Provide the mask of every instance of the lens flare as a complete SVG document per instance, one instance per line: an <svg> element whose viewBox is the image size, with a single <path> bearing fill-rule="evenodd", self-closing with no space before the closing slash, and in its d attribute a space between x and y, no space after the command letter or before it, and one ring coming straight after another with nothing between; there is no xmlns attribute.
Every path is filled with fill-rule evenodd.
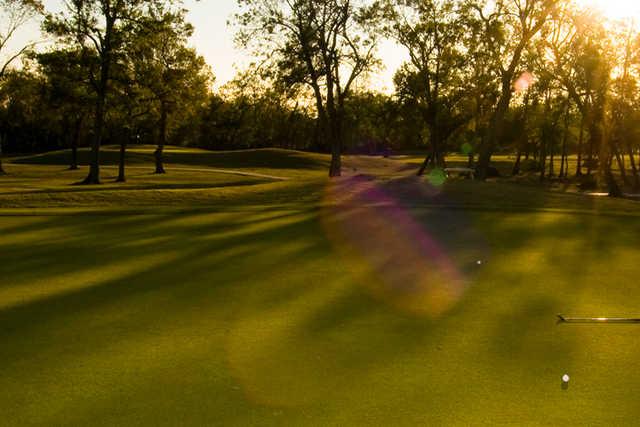
<svg viewBox="0 0 640 427"><path fill-rule="evenodd" d="M534 83L535 79L533 75L529 72L524 72L516 81L514 84L514 89L516 93L520 93L526 91Z"/></svg>
<svg viewBox="0 0 640 427"><path fill-rule="evenodd" d="M465 155L469 155L473 153L474 151L473 147L470 143L466 142L462 144L460 152Z"/></svg>
<svg viewBox="0 0 640 427"><path fill-rule="evenodd" d="M323 224L330 239L343 258L347 260L355 277L374 297L401 310L415 314L437 317L451 309L464 293L465 283L463 275L452 261L443 247L406 209L376 182L366 177L356 176L329 185L326 191L326 201L323 216ZM415 185L429 185L418 181ZM425 190L425 196L432 193Z"/></svg>
<svg viewBox="0 0 640 427"><path fill-rule="evenodd" d="M427 179L430 184L435 187L440 187L446 182L447 178L446 172L441 168L435 168L429 172L427 176Z"/></svg>
<svg viewBox="0 0 640 427"><path fill-rule="evenodd" d="M362 325L382 315L394 320L387 325L377 325L370 338L374 342L381 340L396 352L403 352L390 340L404 335L396 326L406 321L413 325L415 318L434 322L464 303L463 297L475 274L481 270L476 260L489 260L489 245L462 209L422 208L418 205L444 200L444 195L421 178L403 176L379 180L371 176L361 174L334 180L326 187L321 209L312 216L318 215L331 249L329 255L323 238L321 252L300 256L308 243L292 241L290 245L279 245L271 255L273 269L267 268L263 274L275 276L266 280L270 288L267 293L241 291L242 299L235 303L233 324L226 333L225 349L229 371L235 382L232 387L252 404L277 410L306 406L346 389L350 395L355 385L381 361L377 344L370 346L364 338L347 352L343 348L354 345L351 336L363 333ZM256 278L247 271L245 280L252 284ZM335 327L347 332L351 328L354 333L335 334ZM326 254L328 261L315 259Z"/></svg>

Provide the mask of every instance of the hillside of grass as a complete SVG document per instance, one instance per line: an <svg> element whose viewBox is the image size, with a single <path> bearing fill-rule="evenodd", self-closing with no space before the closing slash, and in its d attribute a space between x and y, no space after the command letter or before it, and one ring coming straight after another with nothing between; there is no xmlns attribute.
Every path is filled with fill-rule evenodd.
<svg viewBox="0 0 640 427"><path fill-rule="evenodd" d="M272 170L310 171L323 170L328 167L327 157L322 155L291 150L277 149L258 149L231 151L212 151L193 148L170 146L164 150L164 158L167 164L194 167L225 168L239 170L258 171L267 169ZM14 158L11 163L38 165L55 165L64 166L69 164L71 154L68 149L36 155ZM149 164L154 162L153 154L155 146L138 145L129 147L126 154L127 163L133 165ZM119 158L119 146L104 146L101 150L101 164L113 166L118 164ZM78 149L78 164L88 166L90 150L86 148Z"/></svg>
<svg viewBox="0 0 640 427"><path fill-rule="evenodd" d="M87 172L88 149L79 150L80 170L72 171L66 169L71 153L67 150L9 159L5 166L9 173L2 181L0 188L0 208L131 207L192 207L215 204L224 205L229 203L248 204L288 203L292 200L319 199L320 181L324 179L328 161L327 156L287 150L272 149L220 152L174 147L167 147L165 154L167 175L154 175L153 147L142 146L129 149L127 156L127 183L115 183L117 173L118 147L108 146L101 151L101 166L102 185L95 187L73 185L83 179Z"/></svg>
<svg viewBox="0 0 640 427"><path fill-rule="evenodd" d="M402 160L346 156L344 177L330 182L325 176L327 157L303 153L255 150L231 169L210 153L211 162L171 164L167 175L155 176L149 157L130 170L127 184L113 184L115 168L105 168L102 186L73 186L87 171L65 171L64 163L8 162L8 175L0 178L0 254L0 425L223 425L227 426L326 425L634 425L640 414L636 396L640 388L640 372L632 368L640 354L635 325L557 325L555 315L638 317L640 208L636 201L591 197L502 181L478 182L454 179L439 186L413 176L413 166ZM299 157L318 166L297 169L288 161ZM572 376L568 390L560 386L563 374Z"/></svg>
<svg viewBox="0 0 640 427"><path fill-rule="evenodd" d="M306 203L311 205L333 203L326 191L329 181L326 176L329 155L277 149L268 149L219 152L177 147L166 147L167 176L153 174L153 146L132 147L127 157L127 183L114 183L117 173L117 146L108 146L103 150L102 185L95 187L72 185L83 179L87 172L86 165L76 172L65 169L71 153L67 150L10 159L6 166L10 174L2 178L0 189L0 208L134 208L182 208L280 205ZM434 184L430 177L418 178L414 176L420 157L402 155L390 159L374 156L345 156L341 191L347 194L360 188L358 181L374 180L382 190L390 193L405 205L513 211L545 209L549 210L590 212L598 214L634 214L638 202L588 196L558 185L540 185L535 182L516 182L506 179L483 182L455 179ZM87 161L88 150L81 150L82 164ZM455 165L465 159L452 157L451 162ZM506 164L509 159L500 160Z"/></svg>

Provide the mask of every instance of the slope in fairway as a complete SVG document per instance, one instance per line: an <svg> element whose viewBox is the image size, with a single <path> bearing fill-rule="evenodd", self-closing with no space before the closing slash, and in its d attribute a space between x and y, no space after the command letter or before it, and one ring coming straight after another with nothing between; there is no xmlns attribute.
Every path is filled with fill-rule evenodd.
<svg viewBox="0 0 640 427"><path fill-rule="evenodd" d="M637 402L640 374L632 367L640 352L636 326L556 325L554 314L637 315L640 292L635 285L640 274L637 245L640 222L623 201L619 213L495 210L409 205L391 184L380 194L363 183L353 200L338 203L332 194L314 203L291 201L286 207L272 208L239 203L189 211L89 214L0 217L0 343L0 413L9 424L102 425L417 425L539 424L606 425L633 424L640 414ZM435 285L447 290L455 282L456 292L429 294ZM562 390L560 377L567 372L572 378L568 390ZM422 264L435 270L397 271ZM413 286L414 278L429 277L422 286Z"/></svg>

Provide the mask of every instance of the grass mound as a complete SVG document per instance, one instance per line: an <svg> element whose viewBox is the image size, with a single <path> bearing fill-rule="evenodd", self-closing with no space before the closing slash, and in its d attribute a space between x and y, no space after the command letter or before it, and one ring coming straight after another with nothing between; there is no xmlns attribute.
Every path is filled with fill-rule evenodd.
<svg viewBox="0 0 640 427"><path fill-rule="evenodd" d="M285 169L316 170L328 168L327 156L297 151L278 149L259 149L235 151L211 151L198 149L177 147L171 147L165 148L164 155L165 161L170 164L217 168L242 169ZM46 165L57 165L64 166L70 162L70 150L63 150L18 158L12 161L19 164ZM153 163L154 146L130 146L127 151L127 163L134 165ZM118 146L104 146L101 151L101 165L117 165L119 158ZM90 152L88 148L83 148L78 151L78 160L80 165L88 165Z"/></svg>
<svg viewBox="0 0 640 427"><path fill-rule="evenodd" d="M291 152L258 150L246 159L232 159L237 153L218 153L237 168L290 177L286 181L216 172L219 160L195 160L189 170L170 169L168 176L153 176L150 160L131 170L129 183L84 187L69 185L87 171L67 172L57 164L7 164L9 174L0 180L0 204L26 208L0 210L0 413L9 425L492 425L633 425L640 415L636 397L640 384L640 371L631 369L640 352L634 325L557 325L555 315L637 317L639 206L630 201L586 198L501 182L452 181L436 188L414 177L401 160L345 158L346 177L328 185L324 169L289 169L299 155L320 166L327 157ZM562 387L561 376L571 375L569 389ZM145 209L126 211L112 209L139 205ZM105 168L105 181L113 178L114 168ZM147 147L139 155L149 160Z"/></svg>

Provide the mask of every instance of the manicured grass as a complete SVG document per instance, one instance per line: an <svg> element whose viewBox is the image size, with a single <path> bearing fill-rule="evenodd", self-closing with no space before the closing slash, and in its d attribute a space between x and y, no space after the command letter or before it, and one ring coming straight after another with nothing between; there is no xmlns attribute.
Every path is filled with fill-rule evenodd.
<svg viewBox="0 0 640 427"><path fill-rule="evenodd" d="M192 148L174 147L167 147L164 152L164 158L168 165L178 165L194 167L224 168L258 172L267 170L272 172L277 169L282 174L300 176L319 171L323 172L328 166L328 157L318 154L305 153L291 150L273 149L258 149L238 151L210 151ZM14 159L14 163L41 165L68 165L70 158L69 150L63 150L34 156L21 157ZM134 165L148 165L153 159L154 146L140 145L135 145L128 148L127 153L127 163ZM119 157L119 146L104 146L101 153L101 165L117 165ZM89 150L85 148L78 151L79 164L84 165L88 164L89 156Z"/></svg>
<svg viewBox="0 0 640 427"><path fill-rule="evenodd" d="M33 156L17 158L5 166L10 176L3 177L0 189L0 208L83 207L97 207L102 208L132 206L193 208L192 207L215 204L224 206L229 205L281 204L293 201L299 202L318 198L328 163L325 156L277 149L251 150L240 152L215 152L169 146L165 152L167 176L153 175L153 147L143 146L130 148L128 156L127 184L114 183L117 173L117 147L106 146L101 156L104 165L101 170L103 185L96 187L69 185L82 180L87 175L86 161L88 157L88 150L79 150L81 169L74 171L67 170L69 154L66 150Z"/></svg>
<svg viewBox="0 0 640 427"><path fill-rule="evenodd" d="M57 165L7 165L11 175L0 179L0 366L0 414L7 425L553 425L633 425L639 417L640 372L633 367L640 354L637 326L556 325L555 314L638 316L640 211L636 203L561 194L511 184L456 181L435 189L413 178L400 161L353 158L345 162L351 176L329 186L322 168L279 167L290 155L323 165L327 158L289 152L281 161L269 151L274 167L233 166L234 170L253 170L291 180L280 180L198 171L173 171L160 178L134 169L126 186L107 184L97 189L67 185L87 171L65 172ZM265 162L261 152L246 155L245 166ZM563 373L572 376L568 390L560 388ZM224 168L215 160L200 167ZM445 298L431 290L452 291ZM359 174L384 176L373 181Z"/></svg>

